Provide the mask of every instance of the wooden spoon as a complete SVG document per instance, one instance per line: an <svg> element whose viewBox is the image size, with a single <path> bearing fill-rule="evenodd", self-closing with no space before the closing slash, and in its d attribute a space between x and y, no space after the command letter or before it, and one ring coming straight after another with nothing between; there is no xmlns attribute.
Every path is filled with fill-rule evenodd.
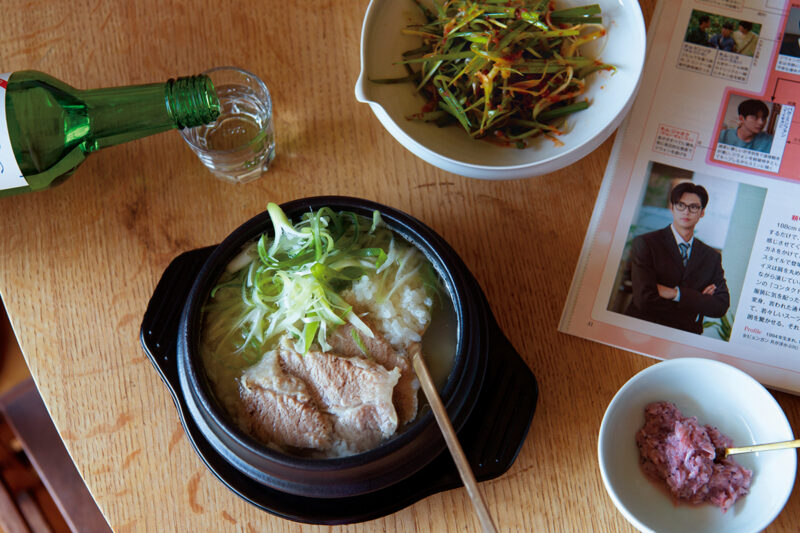
<svg viewBox="0 0 800 533"><path fill-rule="evenodd" d="M477 482L459 442L453 427L436 389L426 365L422 357L419 344L415 342L411 348L413 367L420 381L422 389L428 400L436 420L445 439L448 448L454 460L480 522L482 528L485 533L494 533L496 530L482 497L478 489Z"/></svg>
<svg viewBox="0 0 800 533"><path fill-rule="evenodd" d="M739 447L723 448L718 448L716 451L716 455L715 462L726 458L730 455L753 452L776 450L783 449L796 448L800 448L800 439L779 442L773 443L756 445Z"/></svg>

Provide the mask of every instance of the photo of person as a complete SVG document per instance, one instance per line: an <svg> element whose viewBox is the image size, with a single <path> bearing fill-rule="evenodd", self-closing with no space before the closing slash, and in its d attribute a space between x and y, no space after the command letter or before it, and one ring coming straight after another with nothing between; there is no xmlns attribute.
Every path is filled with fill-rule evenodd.
<svg viewBox="0 0 800 533"><path fill-rule="evenodd" d="M733 22L727 21L723 23L720 32L712 36L709 41L710 46L728 52L734 52L735 46L735 42L731 35L733 28Z"/></svg>
<svg viewBox="0 0 800 533"><path fill-rule="evenodd" d="M754 25L748 21L740 21L737 30L733 32L732 36L735 42L735 52L739 54L750 56L752 57L755 53L757 41L759 36L753 29Z"/></svg>
<svg viewBox="0 0 800 533"><path fill-rule="evenodd" d="M728 340L739 300L758 224L766 195L766 189L723 179L651 161L648 181L641 203L632 221L608 305L610 311L663 326L717 339Z"/></svg>
<svg viewBox="0 0 800 533"><path fill-rule="evenodd" d="M764 101L748 98L738 95L731 95L718 139L719 143L765 153L769 153L772 146L775 123L775 118L779 114L780 106L770 102L770 107Z"/></svg>
<svg viewBox="0 0 800 533"><path fill-rule="evenodd" d="M755 53L761 29L761 24L756 24L749 21L732 19L726 16L701 11L693 10L691 14L684 39L685 42L752 57Z"/></svg>
<svg viewBox="0 0 800 533"><path fill-rule="evenodd" d="M789 12L779 53L782 55L789 56L796 58L800 58L800 7L792 7Z"/></svg>
<svg viewBox="0 0 800 533"><path fill-rule="evenodd" d="M690 24L685 40L687 42L704 46L708 46L709 44L708 30L711 24L709 15L700 13L695 24Z"/></svg>
<svg viewBox="0 0 800 533"><path fill-rule="evenodd" d="M672 223L667 227L635 237L631 252L631 275L633 298L624 314L697 334L703 333L703 317L721 318L729 310L730 297L722 266L721 254L694 236L695 227L703 217L709 200L708 193L702 186L686 181L675 186L670 193L670 208L673 218Z"/></svg>

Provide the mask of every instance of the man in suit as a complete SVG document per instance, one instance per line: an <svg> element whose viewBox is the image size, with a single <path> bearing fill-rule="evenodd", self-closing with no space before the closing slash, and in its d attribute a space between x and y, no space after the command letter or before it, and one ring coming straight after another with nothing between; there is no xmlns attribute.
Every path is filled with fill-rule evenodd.
<svg viewBox="0 0 800 533"><path fill-rule="evenodd" d="M708 192L702 187L690 182L682 182L675 186L670 194L670 208L674 222L665 228L641 235L634 239L631 252L631 274L634 298L624 314L697 334L703 334L703 316L718 318L724 316L730 306L730 298L719 253L694 236L695 227L704 214L708 199Z"/></svg>

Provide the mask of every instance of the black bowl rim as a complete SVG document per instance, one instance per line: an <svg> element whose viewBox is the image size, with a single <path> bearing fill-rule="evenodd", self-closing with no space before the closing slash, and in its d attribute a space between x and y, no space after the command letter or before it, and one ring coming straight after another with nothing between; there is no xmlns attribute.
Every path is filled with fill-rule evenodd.
<svg viewBox="0 0 800 533"><path fill-rule="evenodd" d="M281 205L290 218L298 216L300 212L330 206L338 210L351 210L365 215L377 208L389 228L425 252L444 281L457 315L457 346L452 370L441 396L454 422L463 424L472 408L459 416L454 416L451 400L459 380L453 379L458 368L463 369L466 357L463 339L465 331L464 298L452 273L453 266L441 255L457 255L434 231L415 218L396 209L365 199L341 196L321 196L298 199ZM368 463L389 455L417 438L424 431L434 429L439 442L435 442L437 450L444 449L444 442L434 425L432 413L426 412L406 430L372 449L355 455L332 458L307 458L295 456L270 448L241 430L230 419L215 399L205 376L199 377L195 365L188 364L191 381L200 387L193 387L192 396L202 404L205 411L220 428L242 448L255 455L284 466L321 471L352 467ZM229 259L248 242L272 227L268 215L265 210L242 224L217 246L198 274L186 303L181 321L183 330L180 335L193 352L197 353L197 321L192 319L201 305L197 297L204 299L208 289ZM409 475L416 470L409 468Z"/></svg>

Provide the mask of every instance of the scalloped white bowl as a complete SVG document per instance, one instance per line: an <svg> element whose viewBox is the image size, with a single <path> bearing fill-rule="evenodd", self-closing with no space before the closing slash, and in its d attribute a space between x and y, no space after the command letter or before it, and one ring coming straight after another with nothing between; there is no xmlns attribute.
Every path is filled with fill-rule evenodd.
<svg viewBox="0 0 800 533"><path fill-rule="evenodd" d="M753 471L750 492L725 513L713 505L676 505L666 490L647 478L640 467L635 435L644 423L644 407L657 400L674 402L685 416L695 416L701 424L711 424L732 438L736 446L767 443L793 439L791 427L782 409L770 393L752 377L730 365L709 359L679 358L656 364L638 373L621 388L609 404L601 425L598 444L599 465L606 490L618 509L639 531L665 533L754 533L763 529L777 517L791 494L796 474L797 458L795 449L743 454L734 457L738 463Z"/></svg>
<svg viewBox="0 0 800 533"><path fill-rule="evenodd" d="M587 96L591 104L590 108L569 117L565 134L558 137L565 145L558 146L548 139L541 138L532 146L522 150L471 139L459 126L440 128L433 124L411 121L405 118L420 111L424 102L410 83L390 84L375 84L370 79L405 76L404 67L395 63L401 59L402 52L419 46L419 39L402 34L401 30L410 22L422 20L418 10L411 0L372 0L367 9L362 28L361 43L361 71L355 87L356 100L369 104L376 117L394 138L418 157L439 168L463 176L486 179L509 179L530 177L556 171L577 161L591 152L607 139L620 124L631 105L638 88L645 57L645 24L637 0L592 0L601 6L608 36L584 48L586 54L617 67L616 73L598 72L588 78ZM585 5L586 0L557 0L558 7Z"/></svg>

